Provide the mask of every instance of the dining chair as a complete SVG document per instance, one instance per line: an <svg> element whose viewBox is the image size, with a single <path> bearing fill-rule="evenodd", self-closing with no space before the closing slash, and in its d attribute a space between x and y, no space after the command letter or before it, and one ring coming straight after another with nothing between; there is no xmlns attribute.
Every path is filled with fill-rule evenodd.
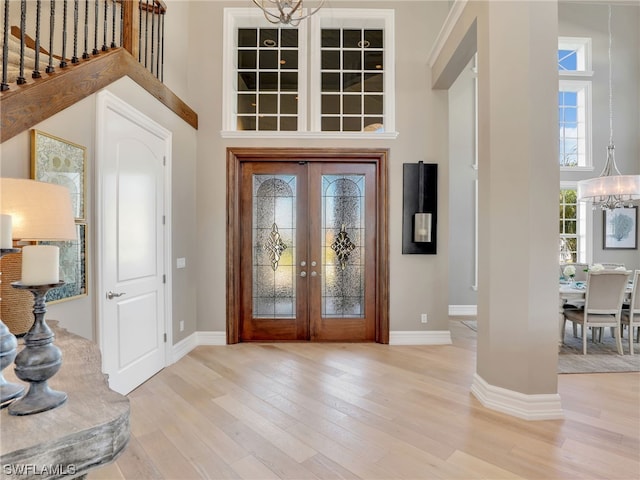
<svg viewBox="0 0 640 480"><path fill-rule="evenodd" d="M637 330L636 335L636 342L640 341L640 270L635 270L633 277L633 286L629 308L623 307L621 314L621 324L629 326L629 347L630 355L634 353L633 349L634 337L634 328Z"/></svg>
<svg viewBox="0 0 640 480"><path fill-rule="evenodd" d="M565 319L582 326L583 354L587 354L587 328L592 328L592 339L596 328L614 327L618 354L623 355L621 339L621 310L628 279L630 275L630 271L606 270L587 273L585 301L584 309L580 310L574 309L564 309L563 314Z"/></svg>
<svg viewBox="0 0 640 480"><path fill-rule="evenodd" d="M605 269L610 270L622 267L623 267L624 269L625 265L621 263L612 263L600 262L596 262L603 266Z"/></svg>

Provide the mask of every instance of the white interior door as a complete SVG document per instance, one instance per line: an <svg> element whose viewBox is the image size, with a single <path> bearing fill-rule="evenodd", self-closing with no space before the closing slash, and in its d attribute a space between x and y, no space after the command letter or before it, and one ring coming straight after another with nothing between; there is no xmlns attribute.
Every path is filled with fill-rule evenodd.
<svg viewBox="0 0 640 480"><path fill-rule="evenodd" d="M99 319L104 372L108 374L110 388L125 395L163 368L167 362L166 335L170 311L167 307L167 289L165 263L168 248L166 235L167 171L166 163L171 144L171 134L126 104L107 92L102 92L98 97L98 141L97 149L99 193L99 268L98 281L100 297Z"/></svg>

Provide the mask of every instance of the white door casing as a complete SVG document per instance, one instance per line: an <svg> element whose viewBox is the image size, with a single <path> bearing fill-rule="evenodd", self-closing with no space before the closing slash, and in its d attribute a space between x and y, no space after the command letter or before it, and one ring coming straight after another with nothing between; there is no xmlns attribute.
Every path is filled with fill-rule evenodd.
<svg viewBox="0 0 640 480"><path fill-rule="evenodd" d="M109 92L103 91L97 95L97 127L96 142L97 190L98 328L104 373L108 374L110 388L122 394L128 393L170 363L171 328L170 223L170 171L171 133Z"/></svg>

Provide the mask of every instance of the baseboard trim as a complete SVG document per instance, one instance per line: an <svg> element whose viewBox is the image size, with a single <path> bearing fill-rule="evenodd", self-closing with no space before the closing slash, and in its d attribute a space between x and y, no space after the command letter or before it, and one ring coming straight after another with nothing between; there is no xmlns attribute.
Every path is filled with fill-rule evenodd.
<svg viewBox="0 0 640 480"><path fill-rule="evenodd" d="M198 346L204 345L213 346L217 346L226 345L226 332L213 331L215 332L195 332L184 339L173 345L171 363L174 363L178 361Z"/></svg>
<svg viewBox="0 0 640 480"><path fill-rule="evenodd" d="M207 346L223 346L227 344L226 337L226 332L222 331L217 331L205 332L201 331L197 333L197 338L198 340L197 345L200 346L206 345Z"/></svg>
<svg viewBox="0 0 640 480"><path fill-rule="evenodd" d="M448 316L477 316L477 305L449 305L448 310Z"/></svg>
<svg viewBox="0 0 640 480"><path fill-rule="evenodd" d="M450 331L446 330L444 331L394 331L390 332L390 345L447 345L452 343ZM198 346L222 346L226 345L226 333L222 331L205 332L200 331L192 334L174 345L172 351L172 363L176 362L186 355L192 350Z"/></svg>
<svg viewBox="0 0 640 480"><path fill-rule="evenodd" d="M442 331L390 331L389 344L392 345L445 345L452 344L452 341L450 331L446 330Z"/></svg>
<svg viewBox="0 0 640 480"><path fill-rule="evenodd" d="M172 356L171 363L174 363L178 361L186 355L192 350L198 346L197 333L193 333L176 344L173 345L172 352Z"/></svg>
<svg viewBox="0 0 640 480"><path fill-rule="evenodd" d="M523 419L535 421L540 420L549 420L564 419L564 414L562 408L559 394L539 394L529 395L499 387L491 385L484 380L479 374L475 373L471 390L472 393L480 402L485 407Z"/></svg>

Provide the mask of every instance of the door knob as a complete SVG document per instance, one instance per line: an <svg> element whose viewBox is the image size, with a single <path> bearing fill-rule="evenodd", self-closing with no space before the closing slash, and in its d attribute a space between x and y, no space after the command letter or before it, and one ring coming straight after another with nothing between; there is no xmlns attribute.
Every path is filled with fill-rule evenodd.
<svg viewBox="0 0 640 480"><path fill-rule="evenodd" d="M106 294L107 299L111 299L110 300L116 297L119 297L125 295L125 292L117 293L110 291Z"/></svg>
<svg viewBox="0 0 640 480"><path fill-rule="evenodd" d="M317 276L317 272L316 271L312 271L311 274L312 277L316 277Z"/></svg>
<svg viewBox="0 0 640 480"><path fill-rule="evenodd" d="M307 275L306 271L302 271L300 274L301 277L306 277Z"/></svg>

